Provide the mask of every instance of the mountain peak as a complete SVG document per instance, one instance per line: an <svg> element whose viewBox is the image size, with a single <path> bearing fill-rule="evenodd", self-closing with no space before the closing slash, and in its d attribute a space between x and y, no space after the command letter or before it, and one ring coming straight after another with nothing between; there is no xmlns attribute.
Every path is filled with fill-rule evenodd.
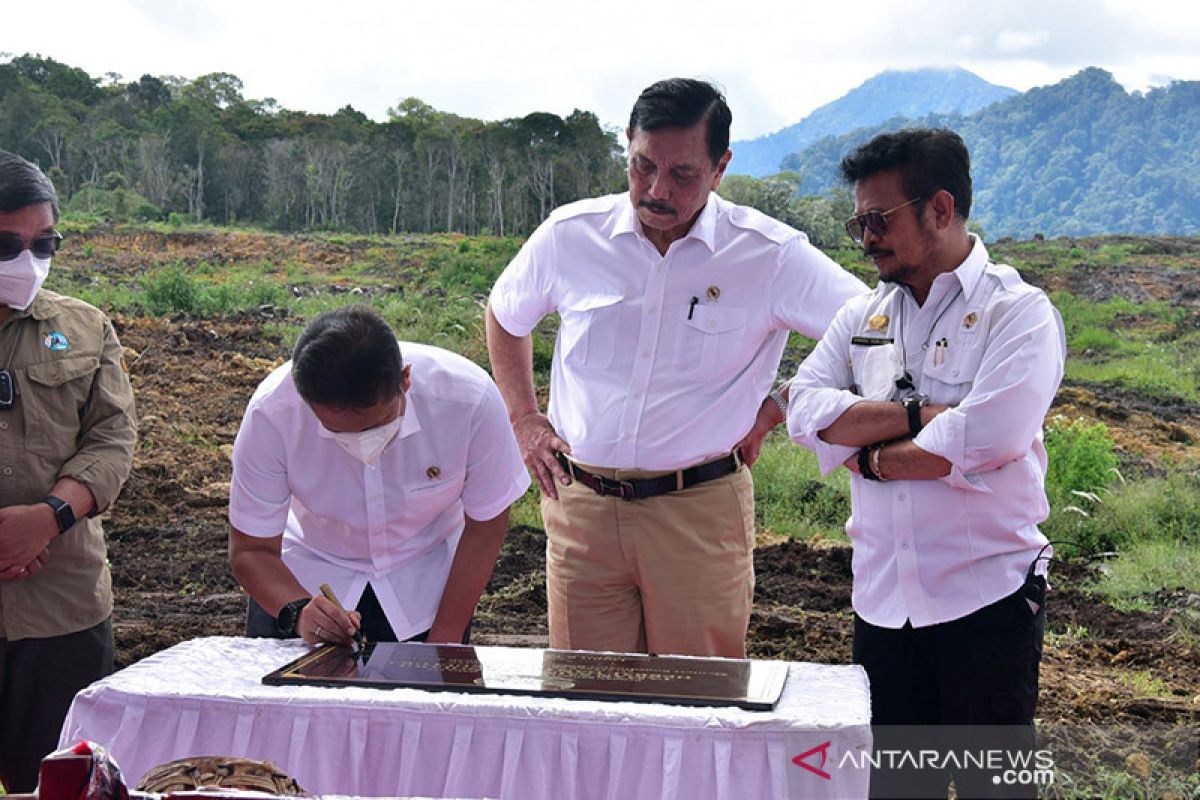
<svg viewBox="0 0 1200 800"><path fill-rule="evenodd" d="M875 75L842 97L817 109L798 123L754 140L735 142L732 146L734 157L729 166L730 174L746 174L760 177L778 172L782 159L827 135L836 135L878 123L895 116L921 117L929 113L970 113L995 102L1017 94L1016 90L992 84L959 66L941 66L907 70L890 69Z"/></svg>

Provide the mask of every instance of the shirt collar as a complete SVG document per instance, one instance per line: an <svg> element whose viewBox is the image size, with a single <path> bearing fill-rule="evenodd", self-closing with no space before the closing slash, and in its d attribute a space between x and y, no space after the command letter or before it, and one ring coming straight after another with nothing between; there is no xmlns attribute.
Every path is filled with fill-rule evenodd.
<svg viewBox="0 0 1200 800"><path fill-rule="evenodd" d="M406 438L421 431L421 425L412 387L410 386L409 390L406 394L406 398L404 414L401 420L401 426L396 438Z"/></svg>
<svg viewBox="0 0 1200 800"><path fill-rule="evenodd" d="M26 317L31 317L39 321L45 320L54 315L55 310L52 302L44 290L39 290L35 296L29 307L23 310L13 309L10 318L14 320Z"/></svg>
<svg viewBox="0 0 1200 800"><path fill-rule="evenodd" d="M964 297L969 298L985 272L988 261L988 254L985 246L980 238L974 234L969 234L973 243L972 249L965 260L954 272L962 285Z"/></svg>
<svg viewBox="0 0 1200 800"><path fill-rule="evenodd" d="M719 204L721 200L714 190L709 194L704 207L684 238L694 238L703 242L710 251L715 251L715 234L717 217L720 211ZM644 237L641 225L631 198L626 191L620 213L615 220L609 239L613 239L619 235L631 233Z"/></svg>
<svg viewBox="0 0 1200 800"><path fill-rule="evenodd" d="M972 241L972 248L964 261L951 272L938 275L931 286L930 299L939 298L956 291L953 287L952 281L956 280L961 287L964 298L969 299L984 273L988 259L988 253L980 238L974 234L969 234Z"/></svg>

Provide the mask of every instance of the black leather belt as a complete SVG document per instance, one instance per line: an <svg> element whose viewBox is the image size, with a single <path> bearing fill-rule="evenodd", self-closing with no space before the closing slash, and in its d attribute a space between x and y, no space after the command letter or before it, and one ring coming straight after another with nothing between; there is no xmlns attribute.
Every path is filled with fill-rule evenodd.
<svg viewBox="0 0 1200 800"><path fill-rule="evenodd" d="M578 466L562 453L556 453L559 463L569 475L601 496L614 496L629 501L652 497L683 489L725 476L737 470L742 463L740 451L736 450L731 454L718 459L654 478L619 480L592 473Z"/></svg>

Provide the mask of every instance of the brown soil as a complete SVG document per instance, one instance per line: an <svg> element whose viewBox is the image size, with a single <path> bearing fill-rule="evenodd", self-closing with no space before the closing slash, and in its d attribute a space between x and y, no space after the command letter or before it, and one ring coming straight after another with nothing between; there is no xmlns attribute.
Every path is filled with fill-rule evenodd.
<svg viewBox="0 0 1200 800"><path fill-rule="evenodd" d="M222 321L115 317L138 398L142 432L132 476L106 523L117 602L115 622L120 667L182 640L203 635L237 635L242 631L245 597L231 576L226 559L229 456L244 406L257 383L284 357L284 346L268 332L274 308ZM1055 567L1042 678L1040 717L1054 721L1195 723L1200 717L1200 595L1165 588L1148 598L1153 611L1120 612L1085 592L1091 567L1059 564ZM756 656L846 664L851 654L850 557L844 546L763 541L758 549L756 602L750 630L750 650ZM1112 425L1127 459L1160 464L1164 455L1183 455L1200 439L1200 407L1157 405L1102 386L1065 386L1055 410L1102 419ZM476 621L476 641L545 642L544 535L536 529L515 529L508 538ZM228 251L256 251L253 241L204 234L170 241L180 260L237 258ZM349 256L345 249L276 236L311 262L337 268ZM1180 303L1195 305L1191 283L1149 280L1138 272L1129 282L1156 295L1168 285ZM162 249L166 241L138 242L125 252ZM137 255L107 269L138 270Z"/></svg>

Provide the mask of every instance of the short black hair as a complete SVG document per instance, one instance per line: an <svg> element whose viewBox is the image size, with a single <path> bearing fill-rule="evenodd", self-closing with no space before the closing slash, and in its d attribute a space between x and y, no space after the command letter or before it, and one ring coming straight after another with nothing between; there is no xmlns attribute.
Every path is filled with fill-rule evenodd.
<svg viewBox="0 0 1200 800"><path fill-rule="evenodd" d="M403 362L396 336L383 318L369 306L356 304L320 314L307 325L297 341L292 354L292 375L299 395L305 402L340 409L351 408L362 409L399 396L402 392Z"/></svg>
<svg viewBox="0 0 1200 800"><path fill-rule="evenodd" d="M667 127L690 128L702 119L707 121L707 143L710 159L715 166L728 149L732 114L720 89L710 82L686 78L672 78L659 81L648 87L640 94L632 109L629 122L630 134L637 130L650 131Z"/></svg>
<svg viewBox="0 0 1200 800"><path fill-rule="evenodd" d="M909 128L878 135L844 157L839 167L845 183L852 184L883 171L899 169L903 190L908 197L927 199L943 188L954 197L955 211L963 220L968 219L972 201L972 183L969 152L961 137L953 131L943 128Z"/></svg>
<svg viewBox="0 0 1200 800"><path fill-rule="evenodd" d="M51 204L54 220L59 219L59 208L57 195L54 185L38 166L16 154L0 149L0 212L11 213L33 205L47 202Z"/></svg>

